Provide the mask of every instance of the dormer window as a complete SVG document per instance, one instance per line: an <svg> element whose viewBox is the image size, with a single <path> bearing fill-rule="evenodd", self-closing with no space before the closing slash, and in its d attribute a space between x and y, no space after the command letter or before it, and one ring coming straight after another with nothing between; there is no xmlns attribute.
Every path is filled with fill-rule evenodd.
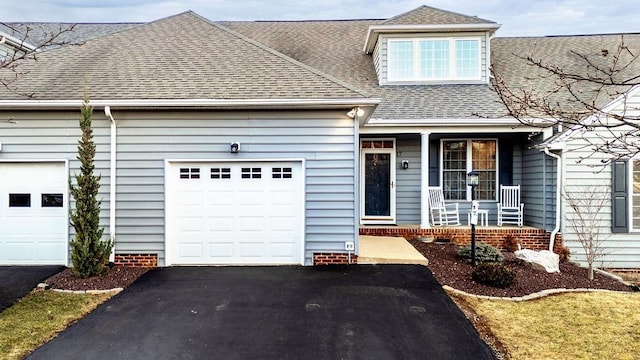
<svg viewBox="0 0 640 360"><path fill-rule="evenodd" d="M444 81L481 81L481 38L445 38L435 37L433 38L394 38L388 39L387 73L387 82L421 82Z"/></svg>

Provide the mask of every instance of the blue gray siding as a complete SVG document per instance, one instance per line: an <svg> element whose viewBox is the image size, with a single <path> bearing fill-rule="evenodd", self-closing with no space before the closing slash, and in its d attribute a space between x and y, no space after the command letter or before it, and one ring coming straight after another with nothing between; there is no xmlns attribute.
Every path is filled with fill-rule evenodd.
<svg viewBox="0 0 640 360"><path fill-rule="evenodd" d="M397 183L396 193L397 197L397 224L420 224L420 197L421 191L420 186L421 170L420 151L421 141L419 135L401 135L396 137L397 163L396 173ZM508 177L512 184L521 184L523 177L523 149L519 146L503 146L507 140L498 138L498 152L507 151L503 156L511 158ZM443 135L434 134L430 135L429 163L429 186L438 186L440 181L440 141ZM489 222L495 224L497 220L497 201L481 201L480 207L489 211ZM467 212L470 208L470 201L460 201L459 205L462 223L466 223ZM409 160L409 169L401 169L402 160ZM469 134L455 135L455 138L468 138Z"/></svg>
<svg viewBox="0 0 640 360"><path fill-rule="evenodd" d="M397 207L396 211L398 224L420 224L421 175L420 146L420 137L412 136L414 137L399 137L396 142L397 152L397 166L396 170L397 190L396 194L397 202ZM406 159L409 163L409 169L402 169L402 161Z"/></svg>
<svg viewBox="0 0 640 360"><path fill-rule="evenodd" d="M189 112L127 112L111 109L118 124L116 235L116 253L158 253L160 264L164 264L164 159L267 159L306 158L305 230L306 242L305 263L311 264L313 252L344 252L344 241L357 241L354 218L356 198L354 189L355 175L355 132L353 120L347 117L344 111L236 112L193 111ZM3 147L0 159L70 159L71 174L78 170L79 163L75 160L77 139L80 135L77 120L80 112L57 112L39 113L24 112L3 114L3 118L14 117L16 124L0 124ZM101 223L108 234L109 191L109 122L97 109L94 116L94 133L97 146L96 171L102 175L100 195L103 199L101 217ZM238 154L229 154L230 141L240 141L243 150Z"/></svg>
<svg viewBox="0 0 640 360"><path fill-rule="evenodd" d="M557 161L539 150L526 145L523 149L523 156L522 200L525 204L525 221L527 225L545 229L550 232L555 227L556 209L557 167Z"/></svg>

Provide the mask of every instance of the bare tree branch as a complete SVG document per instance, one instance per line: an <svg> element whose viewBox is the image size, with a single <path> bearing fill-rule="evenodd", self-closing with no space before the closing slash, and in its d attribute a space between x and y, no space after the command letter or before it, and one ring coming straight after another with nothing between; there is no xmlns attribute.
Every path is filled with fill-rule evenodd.
<svg viewBox="0 0 640 360"><path fill-rule="evenodd" d="M594 262L605 255L604 239L601 235L601 221L603 208L605 210L609 198L609 194L594 186L585 186L571 191L568 191L565 187L564 195L567 204L572 210L566 214L566 220L570 225L584 251L589 271L589 280L593 280L594 275L593 266Z"/></svg>
<svg viewBox="0 0 640 360"><path fill-rule="evenodd" d="M76 24L68 25L60 25L51 31L44 28L37 28L33 26L25 26L21 28L4 23L0 23L0 26L9 31L4 32L0 32L0 63L0 85L11 92L31 98L34 94L22 93L18 89L14 84L19 78L29 74L24 65L32 61L37 61L39 52L46 49L72 44L70 41L65 39L65 35L74 31Z"/></svg>
<svg viewBox="0 0 640 360"><path fill-rule="evenodd" d="M535 55L535 48L528 54L510 54L527 66L527 74L524 82L516 83L510 82L500 73L503 69L492 67L493 87L500 101L505 107L507 116L515 118L523 125L545 128L561 125L563 130L571 130L588 143L592 152L606 155L603 164L607 164L617 159L633 157L640 152L640 108L628 101L629 90L635 86L640 86L640 49L632 50L625 42L624 36L621 36L618 44L613 48L592 49L588 51L572 49L568 51L568 58L562 63ZM612 109L606 106L615 100L620 100L622 105Z"/></svg>

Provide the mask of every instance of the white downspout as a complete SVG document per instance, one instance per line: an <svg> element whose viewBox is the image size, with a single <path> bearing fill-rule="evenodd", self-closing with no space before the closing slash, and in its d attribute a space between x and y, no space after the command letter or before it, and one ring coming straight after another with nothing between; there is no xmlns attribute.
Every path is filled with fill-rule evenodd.
<svg viewBox="0 0 640 360"><path fill-rule="evenodd" d="M109 118L110 122L110 187L109 191L110 197L109 226L109 238L113 245L109 258L109 262L113 263L115 260L115 238L116 230L115 232L116 224L116 139L117 131L116 122L111 113L110 106L105 106L104 111L105 115Z"/></svg>
<svg viewBox="0 0 640 360"><path fill-rule="evenodd" d="M556 177L557 175L556 198L556 223L554 228L551 233L550 238L549 251L553 252L554 245L556 236L560 229L561 211L561 174L562 174L561 170L562 164L561 160L561 156L550 152L548 146L545 146L544 150L545 154L556 159L557 160Z"/></svg>

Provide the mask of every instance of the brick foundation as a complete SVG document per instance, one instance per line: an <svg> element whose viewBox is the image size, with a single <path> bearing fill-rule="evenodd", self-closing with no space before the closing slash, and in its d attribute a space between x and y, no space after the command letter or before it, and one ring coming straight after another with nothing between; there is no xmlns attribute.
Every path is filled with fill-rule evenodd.
<svg viewBox="0 0 640 360"><path fill-rule="evenodd" d="M349 264L349 255L346 253L314 253L313 258L313 266L322 265L330 265L345 264ZM357 264L357 255L351 254L351 264Z"/></svg>
<svg viewBox="0 0 640 360"><path fill-rule="evenodd" d="M149 267L154 268L158 266L158 258L157 254L116 254L114 262L116 266L129 267Z"/></svg>
<svg viewBox="0 0 640 360"><path fill-rule="evenodd" d="M527 227L522 228L510 227L476 227L476 240L504 249L504 242L506 237L510 235L519 240L523 248L535 250L548 250L549 244L550 233L542 229ZM381 227L366 226L360 228L359 235L382 236L394 236L403 237L408 240L419 237L449 238L451 242L460 245L465 245L470 243L471 237L471 232L470 227L450 227L446 228L438 227L427 229L421 229L417 227L400 227L402 226L391 227L387 226ZM562 235L557 233L554 245L554 252L557 253L562 246Z"/></svg>

